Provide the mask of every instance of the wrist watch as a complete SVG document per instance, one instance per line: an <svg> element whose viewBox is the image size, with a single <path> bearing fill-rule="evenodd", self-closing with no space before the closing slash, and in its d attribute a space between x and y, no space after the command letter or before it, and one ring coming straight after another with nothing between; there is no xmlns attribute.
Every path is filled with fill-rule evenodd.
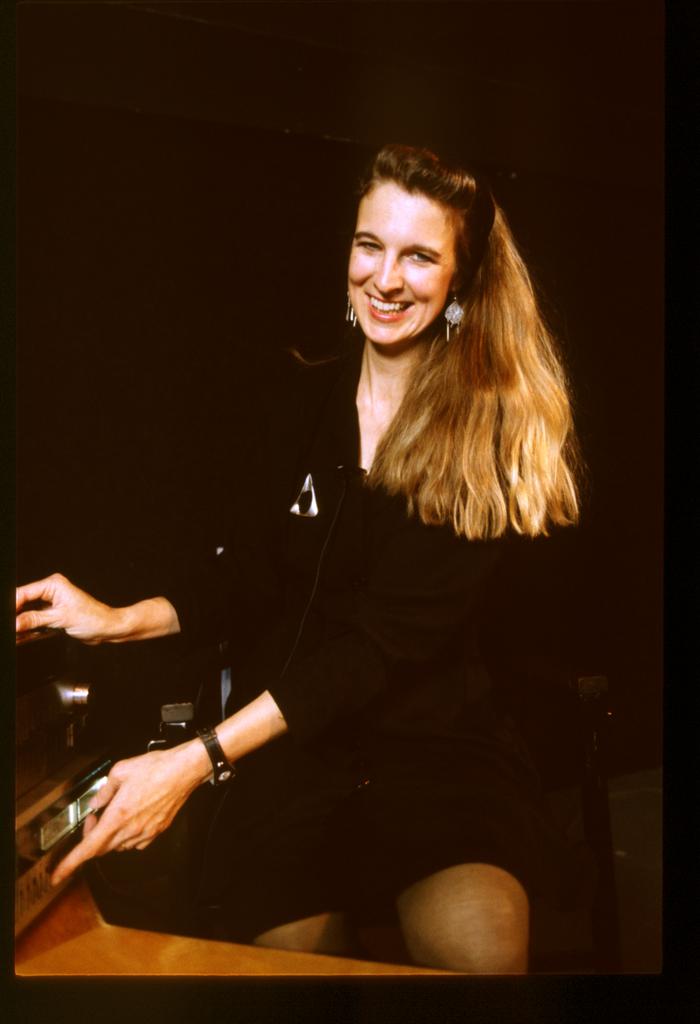
<svg viewBox="0 0 700 1024"><path fill-rule="evenodd" d="M213 775L210 780L211 784L215 786L224 784L232 779L235 775L235 768L226 757L219 742L214 728L197 729L197 734L204 744L211 761L213 769Z"/></svg>

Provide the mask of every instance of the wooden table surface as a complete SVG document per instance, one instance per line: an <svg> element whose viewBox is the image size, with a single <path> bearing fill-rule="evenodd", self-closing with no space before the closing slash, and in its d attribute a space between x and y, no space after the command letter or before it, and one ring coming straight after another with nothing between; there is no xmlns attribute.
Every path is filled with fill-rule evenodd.
<svg viewBox="0 0 700 1024"><path fill-rule="evenodd" d="M364 961L317 954L284 951L145 931L107 924L102 918L85 881L77 878L17 940L15 968L17 976L89 976L138 975L213 976L366 975L439 975L447 972L425 968Z"/></svg>

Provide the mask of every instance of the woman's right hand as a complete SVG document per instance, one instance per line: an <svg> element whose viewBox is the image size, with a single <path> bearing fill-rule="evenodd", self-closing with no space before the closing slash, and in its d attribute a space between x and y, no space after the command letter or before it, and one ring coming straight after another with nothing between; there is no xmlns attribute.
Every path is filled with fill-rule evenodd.
<svg viewBox="0 0 700 1024"><path fill-rule="evenodd" d="M88 644L97 644L108 639L114 631L117 610L97 600L71 583L68 579L58 572L44 579L21 586L16 591L16 632L20 633L40 628L63 629L67 634ZM20 611L28 602L42 602L44 607Z"/></svg>

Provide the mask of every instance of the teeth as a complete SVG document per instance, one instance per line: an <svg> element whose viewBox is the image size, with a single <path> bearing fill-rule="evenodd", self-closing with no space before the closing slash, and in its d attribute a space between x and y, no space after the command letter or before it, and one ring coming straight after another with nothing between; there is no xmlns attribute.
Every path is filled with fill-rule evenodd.
<svg viewBox="0 0 700 1024"><path fill-rule="evenodd" d="M383 302L370 295L370 302L373 307L384 312L396 312L400 311L406 307L409 303L392 302L394 303Z"/></svg>

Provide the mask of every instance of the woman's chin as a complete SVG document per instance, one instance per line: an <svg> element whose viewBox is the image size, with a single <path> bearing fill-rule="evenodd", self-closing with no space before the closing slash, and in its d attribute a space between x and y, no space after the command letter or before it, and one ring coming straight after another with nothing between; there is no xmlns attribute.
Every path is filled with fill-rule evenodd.
<svg viewBox="0 0 700 1024"><path fill-rule="evenodd" d="M388 358L400 356L408 352L421 349L430 343L434 336L434 332L429 328L419 334L411 334L407 336L399 334L392 334L383 330L379 331L370 327L369 331L364 332L366 341L370 343L375 350Z"/></svg>

